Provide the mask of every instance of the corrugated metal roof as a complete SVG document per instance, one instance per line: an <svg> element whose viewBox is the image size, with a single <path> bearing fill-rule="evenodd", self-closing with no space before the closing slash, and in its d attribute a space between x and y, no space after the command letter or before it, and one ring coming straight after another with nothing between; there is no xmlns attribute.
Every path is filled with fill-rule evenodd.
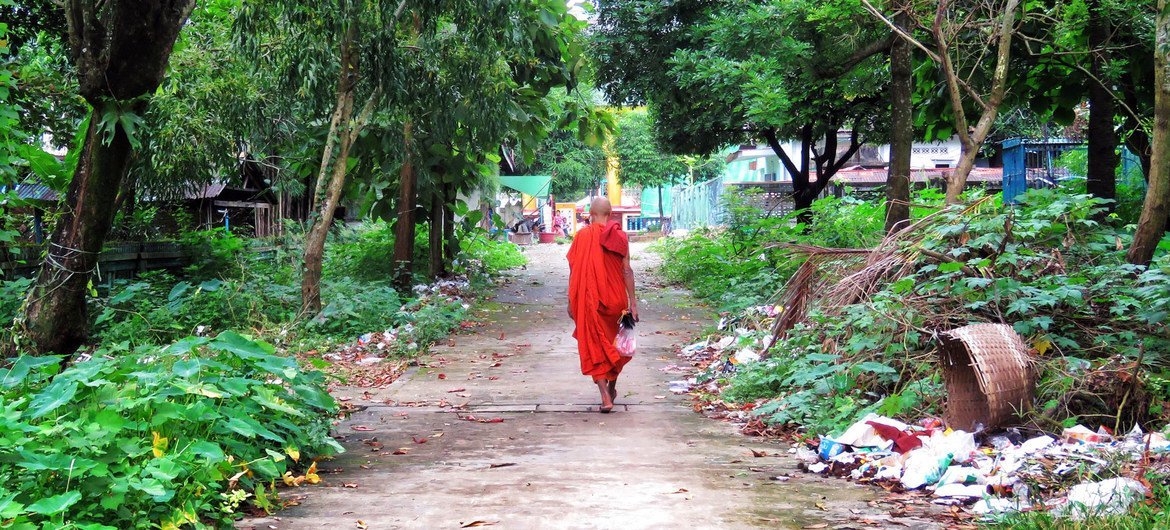
<svg viewBox="0 0 1170 530"><path fill-rule="evenodd" d="M219 196L227 186L225 183L214 183L190 189L184 193L184 199L188 200L214 198Z"/></svg>
<svg viewBox="0 0 1170 530"><path fill-rule="evenodd" d="M43 184L37 183L21 183L14 186L0 186L0 191L5 192L10 190L15 191L18 197L23 200L53 202L57 201L59 197L58 193Z"/></svg>

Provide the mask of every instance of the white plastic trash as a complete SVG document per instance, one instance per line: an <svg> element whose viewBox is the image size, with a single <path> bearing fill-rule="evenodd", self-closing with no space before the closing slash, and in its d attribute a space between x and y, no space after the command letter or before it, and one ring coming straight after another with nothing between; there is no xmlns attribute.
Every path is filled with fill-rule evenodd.
<svg viewBox="0 0 1170 530"><path fill-rule="evenodd" d="M965 463L970 462L977 448L973 434L960 430L956 430L946 434L937 433L924 443L931 447L936 453L941 454L946 453L950 454L955 462L960 463Z"/></svg>
<svg viewBox="0 0 1170 530"><path fill-rule="evenodd" d="M1096 482L1079 484L1070 488L1066 503L1053 511L1076 520L1092 516L1117 515L1125 513L1133 502L1145 496L1148 492L1147 488L1136 480L1128 478L1115 478Z"/></svg>
<svg viewBox="0 0 1170 530"><path fill-rule="evenodd" d="M950 463L952 457L948 454L941 455L928 448L921 448L908 453L904 466L904 471L900 482L906 489L916 489L928 484L937 483L943 472Z"/></svg>
<svg viewBox="0 0 1170 530"><path fill-rule="evenodd" d="M987 478L977 469L973 467L952 465L948 467L939 479L938 484L942 485L953 484L965 484L972 483L981 485L986 484Z"/></svg>
<svg viewBox="0 0 1170 530"><path fill-rule="evenodd" d="M744 348L736 353L734 356L736 363L741 364L745 364L757 362L761 359L761 355L750 348Z"/></svg>
<svg viewBox="0 0 1170 530"><path fill-rule="evenodd" d="M1017 452L1024 455L1034 453L1051 445L1056 440L1053 438L1045 435L1030 439L1024 442L1018 447Z"/></svg>
<svg viewBox="0 0 1170 530"><path fill-rule="evenodd" d="M1016 512L1031 508L1031 504L1023 497L987 497L976 502L971 508L972 512L979 515L1000 514L1004 514Z"/></svg>
<svg viewBox="0 0 1170 530"><path fill-rule="evenodd" d="M983 497L986 492L986 487L980 484L970 485L966 485L955 483L940 486L934 491L934 496L938 497L957 498L965 498L970 499Z"/></svg>
<svg viewBox="0 0 1170 530"><path fill-rule="evenodd" d="M871 413L853 424L845 432L834 438L839 443L855 447L875 447L885 451L893 447L893 441L884 439L878 436L874 428L866 423L872 421L896 428L900 431L905 431L908 427L905 423L886 417Z"/></svg>

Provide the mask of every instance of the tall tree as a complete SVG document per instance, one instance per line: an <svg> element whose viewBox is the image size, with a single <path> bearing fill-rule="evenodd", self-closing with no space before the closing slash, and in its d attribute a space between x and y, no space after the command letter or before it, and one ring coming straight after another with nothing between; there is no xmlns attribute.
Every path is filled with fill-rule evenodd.
<svg viewBox="0 0 1170 530"><path fill-rule="evenodd" d="M883 53L888 47L888 30L877 25L862 11L846 2L774 1L755 3L723 2L683 2L666 5L645 0L630 0L602 5L598 34L598 55L603 65L599 72L612 101L647 101L663 145L676 153L710 153L726 145L765 139L792 178L794 206L806 215L813 200L827 187L832 176L846 165L864 141L884 138ZM838 145L838 131L851 129L847 145ZM784 140L798 140L792 154L783 147Z"/></svg>
<svg viewBox="0 0 1170 530"><path fill-rule="evenodd" d="M1117 153L1118 141L1115 129L1115 101L1104 81L1109 77L1109 52L1106 48L1110 37L1109 17L1102 5L1102 0L1088 0L1088 51L1091 55L1090 78L1086 80L1089 109L1087 164L1087 191L1095 197L1108 200L1107 211L1113 211L1116 195L1116 173L1119 160Z"/></svg>
<svg viewBox="0 0 1170 530"><path fill-rule="evenodd" d="M921 49L936 64L944 83L954 130L962 146L959 164L948 177L946 199L949 204L957 203L984 143L992 131L1007 92L1012 55L1012 42L1017 30L1017 20L1021 0L986 1L944 0L938 1L931 20L915 20L916 24L928 29L931 39L931 47L926 46L913 35L913 27L905 27L894 23L867 0L861 0L871 13L891 27L899 37ZM971 82L986 73L985 57L988 50L994 50L994 65L989 77L978 84Z"/></svg>
<svg viewBox="0 0 1170 530"><path fill-rule="evenodd" d="M408 5L407 1L377 3L357 1L307 3L289 0L261 0L245 4L237 23L237 33L242 43L261 68L282 69L290 90L306 96L304 112L328 115L327 131L313 182L310 205L313 211L306 234L302 271L302 312L313 315L321 309L321 283L325 242L352 169L363 160L370 164L370 153L355 152L353 147L378 112L399 101L407 58L404 54L420 36L433 33L442 15L469 9L469 2L424 2Z"/></svg>
<svg viewBox="0 0 1170 530"><path fill-rule="evenodd" d="M658 193L659 218L665 218L663 194L662 188L673 184L688 174L688 167L681 157L664 152L657 145L649 115L644 109L633 109L620 114L617 122L618 130L614 140L614 149L618 158L619 168L618 176L621 182L638 185L644 188L657 187ZM642 211L644 216L653 212Z"/></svg>
<svg viewBox="0 0 1170 530"><path fill-rule="evenodd" d="M885 228L887 233L892 233L907 224L910 219L910 181L911 159L914 140L913 107L912 98L914 93L911 47L904 39L895 39L891 44L889 52L890 82L889 86L890 112L890 163L888 168ZM911 2L904 2L893 21L903 27L908 27L911 17L909 10L912 6Z"/></svg>
<svg viewBox="0 0 1170 530"><path fill-rule="evenodd" d="M66 207L55 227L44 262L26 305L24 333L36 351L71 355L89 335L86 302L92 272L114 215L113 206L130 155L139 142L136 129L147 104L146 96L156 89L164 77L174 42L195 4L194 0L71 0L66 7L71 57L77 71L80 93L92 109L77 166L66 196Z"/></svg>
<svg viewBox="0 0 1170 530"><path fill-rule="evenodd" d="M1170 1L1158 0L1156 14L1154 57L1155 93L1154 118L1152 137L1152 155L1145 200L1133 241L1127 253L1127 260L1134 264L1148 265L1152 260L1159 242L1164 235L1170 210L1170 76L1167 70L1170 66Z"/></svg>

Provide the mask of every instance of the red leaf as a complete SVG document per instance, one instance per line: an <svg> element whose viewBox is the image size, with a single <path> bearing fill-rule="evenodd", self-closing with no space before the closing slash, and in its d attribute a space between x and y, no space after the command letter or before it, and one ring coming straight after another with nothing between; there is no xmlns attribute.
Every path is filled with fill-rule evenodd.
<svg viewBox="0 0 1170 530"><path fill-rule="evenodd" d="M412 440L417 444L423 444L427 442L427 438L420 438L412 436Z"/></svg>
<svg viewBox="0 0 1170 530"><path fill-rule="evenodd" d="M442 373L438 374L438 379L443 380L447 377L445 373Z"/></svg>

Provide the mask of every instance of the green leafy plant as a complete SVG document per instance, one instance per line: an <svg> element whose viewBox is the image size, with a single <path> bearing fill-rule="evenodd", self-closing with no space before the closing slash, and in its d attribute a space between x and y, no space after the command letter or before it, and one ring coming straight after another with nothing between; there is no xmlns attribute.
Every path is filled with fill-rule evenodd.
<svg viewBox="0 0 1170 530"><path fill-rule="evenodd" d="M239 503L246 498L269 500L275 497L274 485L284 477L306 473L315 458L341 452L341 447L329 436L330 422L338 407L326 391L322 373L302 371L294 359L275 355L273 347L229 331L214 338L189 337L170 346L129 349L121 345L99 350L90 358L61 368L59 357L18 357L0 369L0 518L8 528L132 529L225 526L238 516Z"/></svg>

